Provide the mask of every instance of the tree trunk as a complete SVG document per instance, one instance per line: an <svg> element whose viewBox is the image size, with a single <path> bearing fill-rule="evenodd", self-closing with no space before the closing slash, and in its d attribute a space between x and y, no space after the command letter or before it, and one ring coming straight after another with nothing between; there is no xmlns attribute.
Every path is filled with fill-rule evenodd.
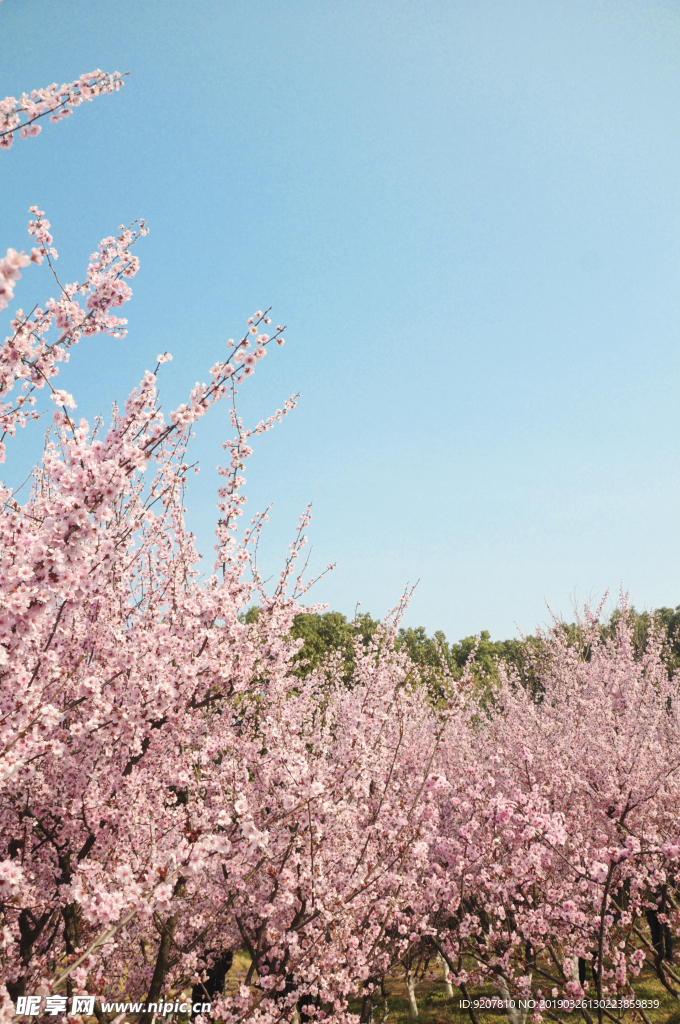
<svg viewBox="0 0 680 1024"><path fill-rule="evenodd" d="M370 994L365 994L362 999L362 1005L360 1019L360 1024L370 1024L373 1016L373 1002L372 993Z"/></svg>
<svg viewBox="0 0 680 1024"><path fill-rule="evenodd" d="M33 946L41 934L50 919L50 911L45 911L41 917L36 921L28 910L22 909L18 920L20 935L19 947L23 966L28 968L33 954ZM22 975L14 982L7 982L8 992L12 1001L16 1003L17 998L26 993L26 975Z"/></svg>
<svg viewBox="0 0 680 1024"><path fill-rule="evenodd" d="M154 972L146 1001L147 1011L141 1016L139 1024L152 1024L154 1014L148 1011L149 1003L158 1003L167 970L169 955L174 935L180 914L179 908L164 923L159 945ZM173 896L180 897L184 895L186 890L186 878L179 876L173 890Z"/></svg>
<svg viewBox="0 0 680 1024"><path fill-rule="evenodd" d="M385 983L384 978L381 981L380 990L381 990L383 1013L381 1021L381 1024L385 1024L389 1014L389 1011L387 995L385 988Z"/></svg>
<svg viewBox="0 0 680 1024"><path fill-rule="evenodd" d="M528 1008L521 1008L517 1005L514 1007L508 1004L513 1000L505 983L502 979L499 988L499 993L505 1004L506 1015L510 1024L525 1024L528 1013ZM516 999L514 1001L516 1005L520 1001Z"/></svg>
<svg viewBox="0 0 680 1024"><path fill-rule="evenodd" d="M414 972L409 968L406 973L406 984L409 1006L409 1015L410 1019L414 1020L418 1018L418 1008L415 994L416 982Z"/></svg>
<svg viewBox="0 0 680 1024"><path fill-rule="evenodd" d="M81 912L80 908L77 903L73 902L62 908L62 915L64 923L64 934L65 946L67 954L74 954L79 946L79 924ZM68 976L66 986L67 997L70 1001L73 995L73 984L71 978Z"/></svg>
<svg viewBox="0 0 680 1024"><path fill-rule="evenodd" d="M453 986L450 980L450 969L448 963L439 954L437 958L442 966L445 988L447 999L454 999L454 993Z"/></svg>

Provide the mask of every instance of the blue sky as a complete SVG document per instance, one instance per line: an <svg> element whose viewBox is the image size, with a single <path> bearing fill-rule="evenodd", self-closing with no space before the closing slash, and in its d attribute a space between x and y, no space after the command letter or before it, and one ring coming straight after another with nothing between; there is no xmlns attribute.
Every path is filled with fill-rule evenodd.
<svg viewBox="0 0 680 1024"><path fill-rule="evenodd" d="M166 408L181 401L255 310L272 304L275 323L289 324L286 346L266 358L240 395L242 416L255 423L297 390L302 400L292 417L258 441L248 471L249 512L275 503L260 559L267 570L278 571L301 510L313 500L312 569L336 560L339 568L309 595L351 615L357 602L378 616L396 603L406 583L420 581L406 621L456 638L486 628L497 638L532 630L552 610L569 618L572 604L626 587L640 608L680 603L679 511L680 8L664 0L342 0L119 0L115 3L4 0L0 8L0 96L71 79L93 68L131 72L121 93L84 106L62 123L0 155L2 244L23 248L28 207L34 202L49 213L64 278L79 279L98 240L122 223L144 215L152 232L138 247L143 266L134 283L127 339L82 342L60 379L88 418L124 398L163 348L175 356L161 376ZM220 443L229 434L226 410L217 409L198 429L193 449L203 468L189 499L189 520L210 557ZM4 477L20 483L41 447L42 426L25 432L9 457ZM28 269L14 301L26 308L53 293L44 267Z"/></svg>

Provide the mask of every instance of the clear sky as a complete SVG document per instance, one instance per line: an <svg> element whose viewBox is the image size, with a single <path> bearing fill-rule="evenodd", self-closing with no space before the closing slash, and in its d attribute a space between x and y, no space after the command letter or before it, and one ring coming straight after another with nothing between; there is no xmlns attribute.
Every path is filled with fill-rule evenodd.
<svg viewBox="0 0 680 1024"><path fill-rule="evenodd" d="M0 154L0 243L23 249L30 204L48 211L65 279L80 279L99 239L135 217L146 216L152 232L138 247L143 266L135 281L127 339L82 342L60 379L87 418L125 397L163 348L175 357L161 372L166 407L179 403L256 309L272 305L275 322L289 325L286 346L270 354L240 394L243 417L256 423L296 390L303 396L292 418L258 441L248 469L249 512L275 503L260 559L271 572L280 566L300 512L313 500L312 569L336 560L339 568L309 595L349 615L358 600L377 617L396 603L406 583L420 581L406 621L456 638L487 628L499 639L547 620L546 602L558 613L624 584L639 608L680 603L679 350L680 9L675 0L277 0L5 0L0 6L0 96L68 80L94 68L131 73L122 92L79 108L70 119ZM220 443L228 434L227 409L217 409L199 428L193 448L203 467L190 496L189 521L210 557ZM42 426L26 431L7 462L6 480L19 484L41 446ZM26 270L13 304L27 308L53 292L45 267Z"/></svg>

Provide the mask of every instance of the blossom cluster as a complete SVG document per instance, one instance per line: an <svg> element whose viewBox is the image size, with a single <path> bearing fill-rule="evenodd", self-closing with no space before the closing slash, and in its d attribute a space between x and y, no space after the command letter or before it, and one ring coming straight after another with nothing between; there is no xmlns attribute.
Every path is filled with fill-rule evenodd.
<svg viewBox="0 0 680 1024"><path fill-rule="evenodd" d="M22 139L37 136L42 129L37 120L49 115L51 124L67 118L83 101L91 102L95 97L117 91L123 86L123 75L118 72L108 74L98 69L92 72L81 75L78 79L60 86L54 83L42 89L32 90L30 94L23 93L18 101L13 95L0 101L0 149L10 149L17 131Z"/></svg>
<svg viewBox="0 0 680 1024"><path fill-rule="evenodd" d="M14 248L9 248L5 257L0 260L0 310L4 309L12 299L14 294L15 281L21 277L20 270L29 265L31 260L23 251L19 253Z"/></svg>
<svg viewBox="0 0 680 1024"><path fill-rule="evenodd" d="M19 270L32 262L40 264L46 259L60 291L42 306L37 304L27 316L20 308L11 322L12 331L0 349L0 462L5 460L5 437L14 435L16 428L37 417L36 392L46 387L64 411L76 406L67 392L55 390L51 382L58 372L58 363L69 358L69 350L83 337L106 333L121 340L126 334L126 319L112 312L130 299L131 291L128 281L136 275L140 263L130 248L149 231L143 220L126 228L122 224L117 235L101 240L97 251L90 258L84 281L61 284L54 270L54 261L59 257L44 212L34 206L29 210L33 216L28 225L28 234L39 244L32 248L30 257L11 249L0 264L0 306L10 301ZM14 401L8 398L18 383L21 391ZM53 327L59 332L56 338L49 338Z"/></svg>

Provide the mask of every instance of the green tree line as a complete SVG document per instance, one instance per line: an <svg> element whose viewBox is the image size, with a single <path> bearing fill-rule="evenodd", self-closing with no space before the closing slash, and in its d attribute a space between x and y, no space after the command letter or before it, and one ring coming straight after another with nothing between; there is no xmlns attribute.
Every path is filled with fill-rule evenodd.
<svg viewBox="0 0 680 1024"><path fill-rule="evenodd" d="M530 635L522 639L492 640L490 632L484 629L476 636L467 636L456 642L449 642L441 630L429 635L424 626L399 628L395 638L395 647L405 649L412 661L420 668L423 679L435 698L445 695L442 680L445 673L454 679L460 678L474 651L473 672L479 682L492 687L499 677L499 666L503 664L509 669L515 669L522 683L534 689L538 686L537 673L544 647L540 636ZM291 633L292 637L304 641L297 655L295 673L302 676L319 667L331 653L341 655L346 679L351 678L356 639L367 645L381 624L368 613L358 613L352 621L339 612L330 611L322 613L304 612L296 615ZM674 608L663 607L650 612L638 612L632 607L626 612L633 620L635 649L640 656L646 648L652 626L663 634L665 646L665 659L670 673L680 669L680 605ZM562 622L559 627L565 630L571 644L582 644L582 630L579 624ZM612 635L622 612L618 608L599 625L604 635ZM252 622L257 618L258 609L254 606L245 613L245 622ZM585 647L581 655L588 659L588 651Z"/></svg>

